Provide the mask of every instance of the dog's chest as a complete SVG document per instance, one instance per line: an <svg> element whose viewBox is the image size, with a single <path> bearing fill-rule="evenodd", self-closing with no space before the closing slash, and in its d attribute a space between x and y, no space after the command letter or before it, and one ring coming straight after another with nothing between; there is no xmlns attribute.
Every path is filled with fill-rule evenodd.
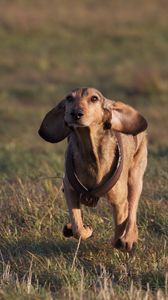
<svg viewBox="0 0 168 300"><path fill-rule="evenodd" d="M86 186L88 188L92 188L99 184L102 180L103 179L107 176L111 169L115 158L114 156L115 146L111 145L110 151L106 151L110 149L105 147L108 144L104 144L104 147L103 146L99 149L97 147L97 153L89 152L83 154L78 152L74 153L74 163L75 171L78 177L82 184Z"/></svg>
<svg viewBox="0 0 168 300"><path fill-rule="evenodd" d="M74 155L74 163L75 171L78 177L82 184L89 188L90 188L97 184L98 180L98 176L99 172L97 164L92 154L88 154L87 156L81 155L77 153L77 154Z"/></svg>

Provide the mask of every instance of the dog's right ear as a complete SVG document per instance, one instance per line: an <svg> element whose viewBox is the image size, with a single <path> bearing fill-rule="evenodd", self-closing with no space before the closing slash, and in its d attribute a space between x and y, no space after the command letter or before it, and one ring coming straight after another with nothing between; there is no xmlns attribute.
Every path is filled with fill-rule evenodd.
<svg viewBox="0 0 168 300"><path fill-rule="evenodd" d="M43 119L42 123L38 132L41 137L48 142L52 143L56 143L62 140L68 136L70 132L70 130L66 125L64 121L65 105L65 100L62 100L59 104L46 114L45 118Z"/></svg>

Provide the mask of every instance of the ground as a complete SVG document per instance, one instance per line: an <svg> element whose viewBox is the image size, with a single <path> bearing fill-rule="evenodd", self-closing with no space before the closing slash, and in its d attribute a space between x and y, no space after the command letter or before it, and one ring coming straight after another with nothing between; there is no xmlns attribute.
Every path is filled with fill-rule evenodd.
<svg viewBox="0 0 168 300"><path fill-rule="evenodd" d="M168 39L167 18L168 2L155 0L143 1L89 1L65 0L59 1L7 0L0 3L0 171L1 178L0 199L1 224L0 231L0 299L19 299L23 300L36 299L168 299L168 293L168 175L167 171L168 161L168 115ZM91 223L94 228L94 236L87 241L81 242L77 251L78 241L64 238L61 231L68 218L64 196L61 189L66 141L55 145L45 143L37 134L38 128L45 113L49 110L72 89L80 86L93 86L103 92L107 98L122 100L132 105L142 113L148 121L149 154L147 171L145 175L143 192L138 212L138 220L140 235L138 246L133 253L127 254L113 249L111 243L113 232L112 211L106 200L101 199L96 209L83 208L85 223Z"/></svg>

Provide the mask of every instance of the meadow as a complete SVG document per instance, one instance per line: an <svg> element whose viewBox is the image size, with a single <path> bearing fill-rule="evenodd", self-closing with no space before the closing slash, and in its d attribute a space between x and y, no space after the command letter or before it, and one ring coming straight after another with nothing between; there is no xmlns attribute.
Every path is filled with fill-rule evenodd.
<svg viewBox="0 0 168 300"><path fill-rule="evenodd" d="M1 0L0 5L0 184L0 215L1 219L0 234L0 299L5 300L18 299L22 300L85 299L109 300L114 299L130 299L134 300L147 299L168 299L168 134L168 31L167 20L168 2L163 0L133 1L87 0L83 1L71 0L53 1L39 0ZM148 166L145 176L144 185L138 212L138 221L140 236L136 250L131 253L124 253L112 248L111 242L113 234L112 209L105 199L101 199L97 207L93 209L83 208L85 224L91 223L95 230L92 238L80 244L77 250L78 241L73 239L65 239L62 234L62 229L68 218L64 195L61 190L66 141L54 145L44 142L38 135L38 129L45 114L72 89L81 86L92 86L100 90L108 98L122 100L134 106L145 116L149 123L148 134L149 145Z"/></svg>

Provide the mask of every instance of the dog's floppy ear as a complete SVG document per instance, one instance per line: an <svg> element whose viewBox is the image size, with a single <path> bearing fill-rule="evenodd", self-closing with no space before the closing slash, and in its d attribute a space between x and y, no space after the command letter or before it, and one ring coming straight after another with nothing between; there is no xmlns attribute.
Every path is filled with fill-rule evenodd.
<svg viewBox="0 0 168 300"><path fill-rule="evenodd" d="M135 135L143 131L147 128L147 122L143 116L137 111L132 107L128 105L118 101L116 102L106 99L105 98L105 103L104 107L106 111L107 109L111 114L111 120L110 118L111 124L111 128L122 133ZM108 118L108 123L109 121L109 116Z"/></svg>
<svg viewBox="0 0 168 300"><path fill-rule="evenodd" d="M46 115L43 120L39 130L38 132L41 137L48 142L52 143L56 143L62 140L68 136L70 132L70 130L66 125L64 121L65 106L65 102L63 99L59 104L46 114Z"/></svg>

